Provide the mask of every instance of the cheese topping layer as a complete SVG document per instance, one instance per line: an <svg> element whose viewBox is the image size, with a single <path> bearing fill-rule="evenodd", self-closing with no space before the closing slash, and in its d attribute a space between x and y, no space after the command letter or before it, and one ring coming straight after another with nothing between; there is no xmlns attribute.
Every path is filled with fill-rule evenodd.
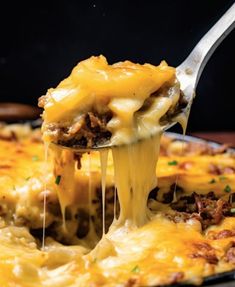
<svg viewBox="0 0 235 287"><path fill-rule="evenodd" d="M104 56L92 57L79 63L73 70L70 76L64 80L54 89L49 89L47 93L43 104L44 110L43 116L44 120L43 128L45 140L57 142L58 135L55 130L50 128L53 124L58 126L67 127L71 133L78 129L81 124L81 119L86 113L93 112L103 115L108 112L112 114L112 118L107 122L107 130L112 133L111 143L116 145L133 142L140 138L146 138L151 134L157 132L160 118L166 114L169 110L175 107L178 102L180 95L180 90L175 75L175 69L167 65L163 60L159 66L148 64L141 65L133 63L129 61L121 62L111 65L108 64ZM157 91L163 87L165 88L156 95Z"/></svg>
<svg viewBox="0 0 235 287"><path fill-rule="evenodd" d="M158 68L148 64L142 66L128 62L119 63L109 66L103 56L91 58L81 63L73 70L72 74L55 89L49 91L44 100L44 121L43 130L46 143L67 138L69 145L78 142L91 143L96 135L109 137L111 132L111 142L117 144L128 143L125 145L112 147L110 154L106 149L96 155L92 153L88 155L54 145L50 146L48 161L43 166L38 154L32 155L31 145L27 151L27 140L17 141L15 148L28 161L34 162L33 168L40 171L39 175L29 169L23 170L24 177L29 171L31 176L19 181L20 185L11 187L6 202L2 207L2 227L0 231L0 241L3 251L0 261L0 286L68 286L96 286L153 286L188 281L198 284L202 281L202 277L221 271L232 269L235 262L233 242L233 199L229 194L235 187L231 183L235 175L223 178L218 174L233 172L234 159L230 156L210 156L202 158L198 166L198 156L188 158L174 152L170 154L171 150L168 146L160 160L161 165L159 173L161 181L157 182L156 167L159 152L161 133L160 119L175 110L180 98L179 86L176 82L174 70L163 62ZM38 235L42 226L46 235L42 250ZM2 166L2 170L18 164L13 155L10 163ZM182 151L185 147L173 142L171 148ZM113 220L107 232L106 220L109 215ZM225 180L226 184L222 192L218 182ZM211 192L210 185L215 183L219 190ZM210 167L210 161L217 164L223 162L222 166ZM5 174L4 181L12 183L9 175ZM199 178L206 189L202 191ZM3 214L9 209L6 218ZM98 217L102 217L100 225ZM187 187L184 192L182 185ZM200 173L203 166L204 172ZM111 112L112 116L106 116Z"/></svg>
<svg viewBox="0 0 235 287"><path fill-rule="evenodd" d="M202 225L198 218L200 214L192 195L196 190L198 207L202 208L206 201L206 209L200 211L204 221L208 221L209 216L218 218L214 211L221 212L222 204L231 202L232 212L235 206L232 200L235 189L235 159L234 155L210 149L205 145L184 144L182 152L182 142L163 138L157 170L158 180L158 191L153 190L147 206L151 211L148 215L148 221L137 228L130 229L130 225L115 228L106 235L94 251L95 235L91 224L91 231L81 239L77 238L76 233L86 228L86 221L81 222L81 218L86 219L85 208L92 214L92 222L99 226L97 219L101 216L99 202L101 187L100 161L98 153L84 154L81 160L82 169L75 168L75 180L76 192L71 205L66 210L66 226L69 232L65 234L61 227L62 220L56 192L62 181L53 177L51 152L45 165L43 145L37 132L30 131L29 127L18 126L13 128L7 127L8 132L4 133L0 130L0 200L1 205L0 238L0 285L4 287L16 286L29 287L38 287L53 286L58 287L97 286L139 286L171 284L178 282L190 282L199 284L204 276L234 269L235 263L234 259L235 221L234 214L226 208L226 217L221 217L219 223L213 223L213 217L209 227L202 229ZM111 153L109 153L106 174L106 220L110 211L109 204L113 213L113 165ZM41 249L43 209L43 198L45 183L47 187L46 194L47 199L46 212L46 231L45 250ZM169 196L176 177L178 177L175 204ZM205 198L213 190L215 192L211 200ZM174 211L177 203L179 210L186 209L182 211ZM22 139L12 132L22 134ZM90 195L92 204L89 210ZM120 214L117 206L116 215ZM102 230L102 223L98 228Z"/></svg>

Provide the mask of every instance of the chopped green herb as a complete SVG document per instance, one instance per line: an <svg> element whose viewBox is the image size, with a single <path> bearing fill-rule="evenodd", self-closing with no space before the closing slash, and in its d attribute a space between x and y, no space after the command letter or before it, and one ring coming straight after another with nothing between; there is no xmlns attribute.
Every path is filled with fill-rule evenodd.
<svg viewBox="0 0 235 287"><path fill-rule="evenodd" d="M13 190L16 191L16 188L14 184L13 186Z"/></svg>
<svg viewBox="0 0 235 287"><path fill-rule="evenodd" d="M137 265L130 271L133 273L139 273L140 271L140 269L138 265Z"/></svg>
<svg viewBox="0 0 235 287"><path fill-rule="evenodd" d="M173 166L177 165L179 163L175 160L168 162L168 165Z"/></svg>
<svg viewBox="0 0 235 287"><path fill-rule="evenodd" d="M32 157L32 161L38 161L39 159L40 158L36 155L35 155L33 156Z"/></svg>
<svg viewBox="0 0 235 287"><path fill-rule="evenodd" d="M217 183L216 182L216 181L213 177L213 179L210 179L212 180L208 182L211 184Z"/></svg>
<svg viewBox="0 0 235 287"><path fill-rule="evenodd" d="M230 211L231 213L235 213L235 208L231 208Z"/></svg>
<svg viewBox="0 0 235 287"><path fill-rule="evenodd" d="M55 182L58 186L59 184L61 179L61 175L58 175L55 180Z"/></svg>
<svg viewBox="0 0 235 287"><path fill-rule="evenodd" d="M227 179L227 177L225 176L219 176L219 180L221 180L222 181Z"/></svg>
<svg viewBox="0 0 235 287"><path fill-rule="evenodd" d="M32 177L28 176L30 177L26 177L25 180L27 181Z"/></svg>
<svg viewBox="0 0 235 287"><path fill-rule="evenodd" d="M228 193L231 192L231 187L228 185L226 185L224 189L224 191Z"/></svg>

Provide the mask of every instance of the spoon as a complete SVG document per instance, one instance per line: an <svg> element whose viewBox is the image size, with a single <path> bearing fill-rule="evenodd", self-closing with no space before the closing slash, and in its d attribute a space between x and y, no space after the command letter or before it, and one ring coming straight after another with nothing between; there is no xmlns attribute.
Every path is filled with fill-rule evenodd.
<svg viewBox="0 0 235 287"><path fill-rule="evenodd" d="M203 70L206 64L212 55L215 50L219 45L232 30L235 26L235 4L233 4L227 11L216 23L204 36L198 43L186 59L176 69L176 76L180 83L181 89L187 102L187 104L185 108L181 110L181 113L184 113L187 117L189 114L193 100L195 96L195 91L199 80ZM87 147L77 146L69 147L63 146L63 147L77 152L81 152L91 150L99 150L112 147L113 146L109 143L106 144L92 147ZM167 123L161 126L162 130L166 130L168 129L177 123L173 116Z"/></svg>
<svg viewBox="0 0 235 287"><path fill-rule="evenodd" d="M188 103L184 111L186 115L190 112L191 105L195 96L195 91L199 80L205 66L212 55L216 49L220 44L226 37L235 27L235 4L233 4L227 11L216 23L203 37L194 48L187 58L176 68L176 76L180 83L180 86L185 98ZM171 123L165 127L164 126L164 130L169 128L173 124Z"/></svg>

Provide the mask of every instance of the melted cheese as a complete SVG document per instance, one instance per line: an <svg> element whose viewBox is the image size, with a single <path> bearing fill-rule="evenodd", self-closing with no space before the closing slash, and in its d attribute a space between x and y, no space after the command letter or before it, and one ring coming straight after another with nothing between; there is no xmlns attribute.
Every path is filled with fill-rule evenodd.
<svg viewBox="0 0 235 287"><path fill-rule="evenodd" d="M30 235L28 227L17 227L15 222L1 221L0 238L0 285L4 287L12 286L33 287L56 286L54 287L102 286L113 287L127 284L128 280L138 286L169 284L177 278L199 284L204 276L233 269L235 265L225 260L226 252L234 240L234 236L216 240L211 240L211 235L224 230L235 230L235 217L225 218L219 225L208 228L205 232L201 232L201 226L197 220L189 220L183 223L175 223L166 218L165 214L170 209L168 205L158 203L156 208L159 214L155 215L147 212L149 220L141 226L130 229L128 225L121 228L113 228L98 245L100 250L93 250L87 247L86 242L90 237L71 246L56 243L46 232L45 249L42 251L34 238ZM54 183L53 168L50 153L46 165L44 161L43 143L34 140L33 136L29 135L18 141L12 141L0 140L0 178L1 184L0 195L2 209L6 203L9 216L14 205L14 218L24 217L31 222L30 228L41 228L43 208L41 195L46 181L48 190L55 193L59 186ZM160 156L157 169L158 185L162 190L168 191L176 175L180 174L179 183L185 192L197 191L208 192L212 189L218 194L229 195L223 191L226 185L231 186L231 192L235 192L235 173L223 174L224 178L209 173L210 164L218 165L223 168L235 166L235 157L227 154L209 155L177 155L177 142L172 142L168 148L171 156ZM83 154L82 160L82 170L75 169L76 192L74 200L75 205L89 203L89 186L92 194L94 189L100 185L101 179L99 153ZM218 264L209 264L204 257L192 257L197 251L195 244L206 243L213 247L218 260ZM109 152L106 173L106 186L114 185L112 156ZM53 216L48 209L46 220L49 225ZM177 161L177 165L168 165L173 161ZM210 184L211 178L215 178L215 183ZM181 167L188 163L187 169Z"/></svg>
<svg viewBox="0 0 235 287"><path fill-rule="evenodd" d="M111 110L113 116L107 125L108 130L112 133L111 142L114 146L112 150L114 181L120 206L120 213L118 218L114 217L113 223L105 235L105 193L108 168L108 151L100 152L101 184L102 192L103 236L92 251L83 257L82 265L89 266L88 278L84 278L83 269L79 264L79 269L81 273L77 282L85 286L91 284L90 276L99 285L112 286L130 280L137 280L136 285L157 284L163 284L174 281L174 277L183 269L185 281L189 278L197 283L201 275L211 275L214 270L213 266L205 264L205 261L198 261L195 267L191 267L188 275L187 270L191 262L190 258L196 251L195 242L205 243L201 234L200 226L196 220L185 224L175 224L164 219L160 205L157 215L153 215L147 207L148 193L157 186L156 167L159 151L161 132L160 119L179 101L179 89L160 93L155 97L150 96L166 84L172 86L175 81L175 71L163 62L157 67L147 64L142 66L128 62L119 63L109 66L105 58L101 56L91 58L78 64L69 77L59 84L57 88L48 91L44 108L44 123L43 127L44 139L49 142L53 140L53 130L47 129L48 125L59 124L63 121L69 125L75 122L84 114L94 109L98 111ZM62 181L58 189L63 216L67 207L75 202L76 195L75 176L75 163L73 152L56 147L54 151L54 165L55 175L60 176ZM184 239L180 241L173 247L171 239L167 240L174 233L175 238L182 236L184 231ZM188 115L180 115L176 118L184 127L185 132ZM139 277L133 279L129 272L137 267ZM155 275L160 268L164 268L164 274ZM177 183L180 183L180 175L177 175ZM173 198L177 201L177 193ZM93 269L94 264L99 271ZM151 267L149 271L149 263Z"/></svg>
<svg viewBox="0 0 235 287"><path fill-rule="evenodd" d="M148 221L147 199L150 191L157 185L156 166L159 151L160 135L156 135L156 136L147 140L136 143L130 146L115 147L112 150L114 165L114 174L120 206L120 216L117 224L121 226L124 225L141 226Z"/></svg>
<svg viewBox="0 0 235 287"><path fill-rule="evenodd" d="M142 66L127 61L109 66L105 58L101 56L89 59L79 64L68 78L63 81L57 88L48 91L44 115L44 139L50 142L53 136L47 132L47 125L66 121L68 125L93 108L104 110L108 107L115 115L107 125L112 134L111 142L115 144L129 143L125 145L113 147L110 153L106 150L96 154L83 154L81 160L82 168L78 167L78 156L71 150L52 146L48 155L48 162L42 163L42 145L25 139L7 145L15 145L10 163L4 163L2 167L4 178L2 182L17 184L7 196L8 207L13 205L9 220L5 218L0 231L0 248L3 252L0 259L0 286L42 287L47 286L69 287L82 286L148 286L169 284L181 281L187 281L198 284L202 281L202 277L233 268L233 264L225 260L231 238L225 238L221 244L211 239L211 235L225 228L234 229L234 218L226 218L219 227L212 227L203 234L200 222L193 218L177 224L167 217L175 212L168 205L155 201L155 211L151 212L147 204L149 192L158 185L160 199L177 177L177 185L187 187L185 193L190 193L196 188L203 192L208 192L211 176L208 170L208 165L213 162L221 164L234 166L234 158L222 155L214 156L185 156L179 155L161 156L156 175L156 166L159 152L161 133L160 120L179 100L179 90L174 88L166 94L162 92L156 97L150 96L166 84L175 85L175 71L163 62L158 68L148 64ZM119 216L115 216L109 230L105 234L106 188L115 186L120 207ZM100 184L102 195L102 238L98 241L91 218L94 214L92 199ZM30 235L29 229L49 228L57 224L61 241L70 240L71 246L65 246L53 240L44 229L43 249L38 248L35 238ZM89 208L89 232L82 240L76 237L78 207ZM50 189L58 195L63 219L57 210L51 209L46 194ZM32 220L24 227L9 226L17 225L16 216L24 216ZM230 188L234 189L234 174L225 180L227 185L231 179ZM20 176L30 172L32 178L22 181ZM3 172L7 166L15 166L14 172ZM208 260L208 256L218 259L220 264L216 264ZM14 151L19 149L23 157L17 158ZM37 157L33 156L34 148L39 150ZM38 194L42 191L43 195L39 201ZM146 99L151 105L146 109ZM22 162L27 168L21 170ZM185 118L181 117L181 122L186 123ZM29 158L35 163L29 165ZM222 191L219 186L217 195ZM14 180L10 178L16 172Z"/></svg>
<svg viewBox="0 0 235 287"><path fill-rule="evenodd" d="M53 141L55 136L54 132L47 129L47 126L56 123L69 123L76 122L84 114L90 111L95 110L99 113L110 110L114 115L108 123L107 128L112 134L111 143L116 145L133 142L140 138L146 138L157 131L159 120L171 107L176 105L179 99L180 92L179 86L176 82L175 69L167 65L164 61L158 66L147 64L142 65L133 63L129 61L121 62L112 65L108 65L106 58L102 56L97 57L92 57L79 63L73 70L70 76L63 81L54 89L49 89L46 96L43 115L44 121L43 128L45 141ZM167 94L162 94L155 98L153 97L150 110L140 111L147 99L155 92L165 84L170 84L171 88L167 90Z"/></svg>

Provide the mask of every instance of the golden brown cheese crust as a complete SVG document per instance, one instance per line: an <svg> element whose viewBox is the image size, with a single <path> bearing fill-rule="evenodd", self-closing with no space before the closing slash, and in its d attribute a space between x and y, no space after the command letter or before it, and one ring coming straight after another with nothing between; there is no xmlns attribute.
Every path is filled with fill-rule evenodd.
<svg viewBox="0 0 235 287"><path fill-rule="evenodd" d="M158 166L158 189L150 193L149 206L152 211L159 211L151 222L120 241L119 254L115 253L109 241L105 242L105 248L111 255L105 259L97 259L86 255L82 260L82 254L87 254L94 243L81 232L88 226L81 219L88 209L89 167L89 155L84 156L81 161L83 169L77 170L76 179L80 184L73 206L68 207L66 220L70 229L70 233L63 232L61 215L57 195L57 186L52 170L50 155L47 163L44 162L44 148L37 131L33 132L26 126L16 126L11 128L2 126L0 134L0 207L1 213L0 246L1 253L0 266L0 286L7 286L11 283L20 286L85 286L115 286L119 284L126 286L161 285L185 281L200 283L203 277L235 268L235 219L234 215L235 171L235 156L227 153L218 153L205 145L200 147L186 144L181 155L182 144L168 138L163 139L162 153ZM101 224L100 186L100 166L98 154L90 154L92 165L93 182L91 183L92 189L93 212L95 227ZM43 201L43 193L46 184L47 193L47 248L42 252L41 247ZM110 207L109 216L112 217L113 191L113 166L109 158L107 184L111 189L107 194L106 205ZM218 222L213 222L213 215L210 209L205 209L204 202L213 207L226 203L226 212L221 214ZM172 193L172 186L177 179L176 194ZM75 246L66 246L58 242L73 243ZM203 214L212 218L200 218ZM203 226L205 219L208 225ZM212 190L214 194L207 196ZM186 211L179 210L186 207Z"/></svg>

